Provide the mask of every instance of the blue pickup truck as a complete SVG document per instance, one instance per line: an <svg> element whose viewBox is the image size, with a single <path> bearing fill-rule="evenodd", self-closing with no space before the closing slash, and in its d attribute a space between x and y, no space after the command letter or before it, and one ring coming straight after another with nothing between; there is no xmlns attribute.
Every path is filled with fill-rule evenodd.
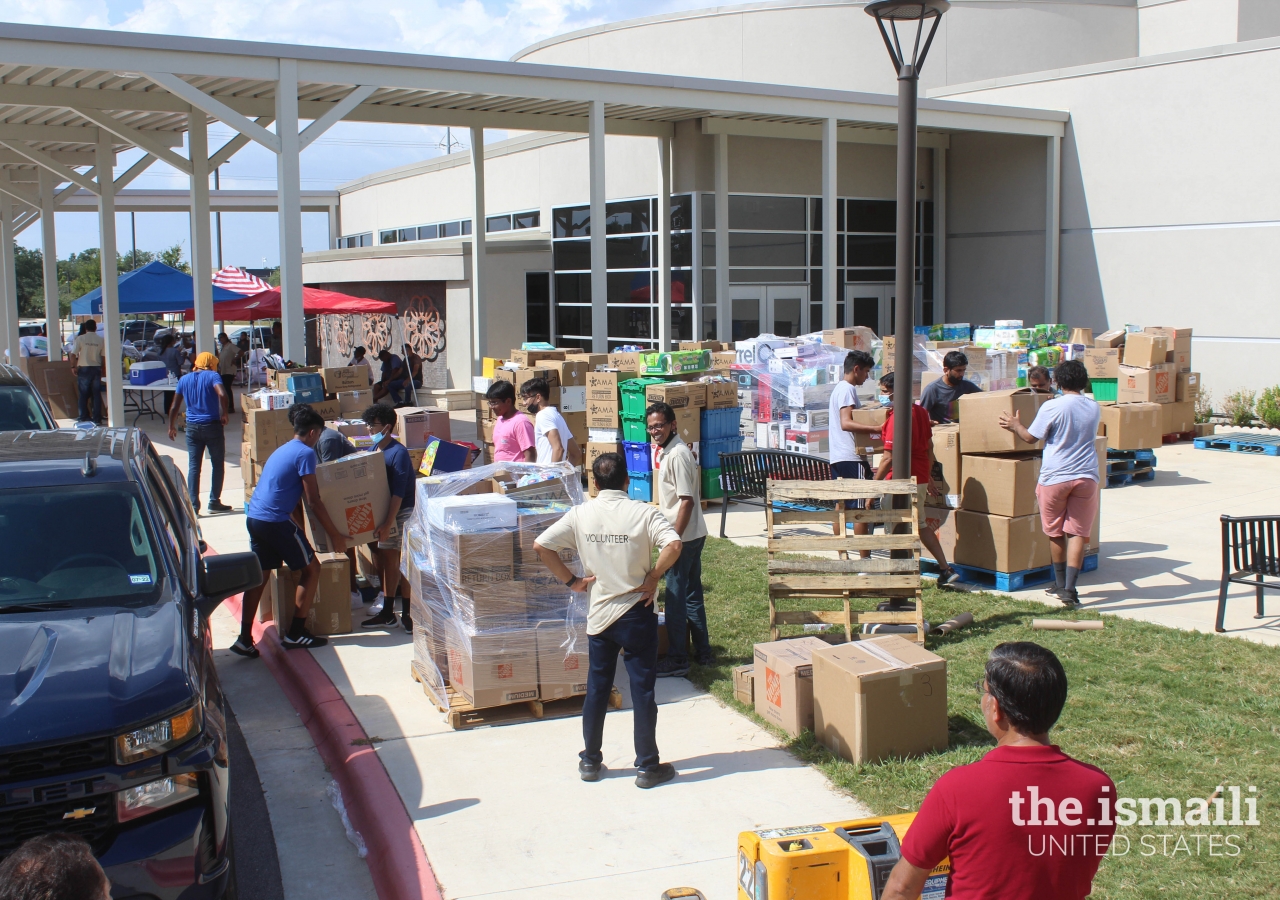
<svg viewBox="0 0 1280 900"><path fill-rule="evenodd" d="M177 467L157 453L144 433L131 429L0 432L0 860L30 837L51 832L73 832L89 842L113 884L113 897L200 900L235 896L230 834L228 744L223 696L213 662L209 617L222 600L261 583L262 571L253 554L206 555L196 518Z"/></svg>

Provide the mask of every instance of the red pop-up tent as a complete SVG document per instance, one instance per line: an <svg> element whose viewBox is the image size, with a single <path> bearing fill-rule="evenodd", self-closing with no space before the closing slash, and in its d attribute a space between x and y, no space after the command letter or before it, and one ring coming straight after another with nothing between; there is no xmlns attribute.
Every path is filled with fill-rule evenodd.
<svg viewBox="0 0 1280 900"><path fill-rule="evenodd" d="M379 314L396 315L396 303L379 301L303 286L303 310L306 315L337 314ZM236 300L230 300L214 304L214 320L219 321L249 321L281 318L281 295L279 287ZM185 317L188 321L194 319L194 310L188 308Z"/></svg>

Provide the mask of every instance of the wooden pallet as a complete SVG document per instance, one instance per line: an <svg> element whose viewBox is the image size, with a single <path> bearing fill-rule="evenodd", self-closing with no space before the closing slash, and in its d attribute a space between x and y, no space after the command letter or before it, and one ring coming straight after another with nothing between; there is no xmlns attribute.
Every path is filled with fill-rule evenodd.
<svg viewBox="0 0 1280 900"><path fill-rule="evenodd" d="M843 626L845 640L852 641L855 624L913 624L919 644L925 641L920 573L919 502L914 479L890 481L843 479L828 481L781 481L770 479L767 483L766 519L768 534L769 619L771 640L779 640L779 626L817 624ZM779 602L816 598L842 601L841 610L779 610ZM797 524L831 529L829 535L778 536L776 527ZM848 536L848 525L860 524L906 527L904 532ZM913 601L911 609L875 611L876 604L883 599ZM836 551L838 558L779 559L779 554L810 554L823 551ZM860 551L906 551L904 558L860 557ZM883 497L882 509L853 509L854 503ZM908 498L907 508L894 508L888 499L899 496ZM853 601L871 601L871 611L852 610ZM822 509L809 505L815 502L834 502L835 509Z"/></svg>
<svg viewBox="0 0 1280 900"><path fill-rule="evenodd" d="M529 700L500 706L476 708L450 685L446 687L448 706L444 706L430 689L426 680L415 665L411 664L411 674L414 680L421 684L426 695L439 712L446 714L447 720L453 729L460 730L574 716L581 714L585 697L579 696L555 700ZM609 697L609 709L620 709L622 705L621 693L614 686Z"/></svg>
<svg viewBox="0 0 1280 900"><path fill-rule="evenodd" d="M1054 580L1054 573L1052 565L1011 573L1003 573L956 563L952 563L952 568L959 573L962 582L996 589L1002 591L1011 592ZM1085 573L1095 571L1098 567L1098 553L1086 554L1081 572ZM926 576L937 577L938 569L936 561L929 559L923 559L922 564Z"/></svg>
<svg viewBox="0 0 1280 900"><path fill-rule="evenodd" d="M1108 474L1106 488L1112 488L1137 483L1153 481L1155 477L1155 468L1148 468L1125 472Z"/></svg>
<svg viewBox="0 0 1280 900"><path fill-rule="evenodd" d="M1193 441L1197 436L1195 430L1179 432L1162 435L1162 444L1168 444L1189 441Z"/></svg>
<svg viewBox="0 0 1280 900"><path fill-rule="evenodd" d="M1245 432L1233 432L1195 438L1194 445L1196 449L1206 449L1272 456L1280 456L1280 436Z"/></svg>

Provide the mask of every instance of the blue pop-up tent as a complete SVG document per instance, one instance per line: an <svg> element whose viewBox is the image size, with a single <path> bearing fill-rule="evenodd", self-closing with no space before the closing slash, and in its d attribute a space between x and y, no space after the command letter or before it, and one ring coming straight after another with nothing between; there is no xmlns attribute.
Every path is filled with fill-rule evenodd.
<svg viewBox="0 0 1280 900"><path fill-rule="evenodd" d="M156 260L142 267L120 275L118 281L120 314L152 314L180 312L194 308L194 281L192 276ZM99 286L71 303L71 313L74 317L102 314L102 290ZM212 287L214 302L243 299L243 295L216 286Z"/></svg>

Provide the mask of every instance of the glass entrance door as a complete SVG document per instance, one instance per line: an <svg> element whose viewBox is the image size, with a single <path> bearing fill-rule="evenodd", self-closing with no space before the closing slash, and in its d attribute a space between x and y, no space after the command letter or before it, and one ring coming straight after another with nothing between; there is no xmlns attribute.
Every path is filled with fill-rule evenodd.
<svg viewBox="0 0 1280 900"><path fill-rule="evenodd" d="M797 337L807 331L806 312L808 304L808 287L803 285L775 285L766 287L766 321L772 332L780 337Z"/></svg>
<svg viewBox="0 0 1280 900"><path fill-rule="evenodd" d="M765 292L763 286L743 285L735 285L730 287L730 303L731 339L735 342L754 338L767 329L762 328L765 299Z"/></svg>
<svg viewBox="0 0 1280 900"><path fill-rule="evenodd" d="M868 327L881 337L892 333L893 307L896 292L894 284L847 284L845 290L846 320L850 325Z"/></svg>

